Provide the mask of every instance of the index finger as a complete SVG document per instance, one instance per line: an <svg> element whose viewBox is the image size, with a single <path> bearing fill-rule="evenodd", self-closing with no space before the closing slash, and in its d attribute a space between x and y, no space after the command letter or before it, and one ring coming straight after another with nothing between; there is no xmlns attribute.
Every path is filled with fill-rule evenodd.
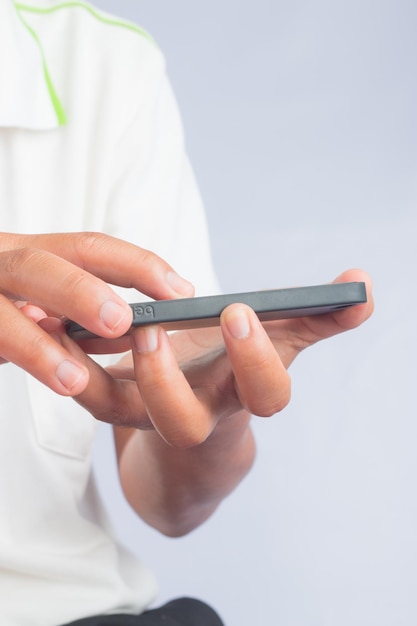
<svg viewBox="0 0 417 626"><path fill-rule="evenodd" d="M187 281L178 275L172 267L163 259L151 251L128 242L102 233L92 232L68 233L48 235L31 235L29 241L33 247L48 251L67 260L84 270L108 283L128 288L134 288L155 299L168 299L186 295L191 296L194 291L193 286Z"/></svg>
<svg viewBox="0 0 417 626"><path fill-rule="evenodd" d="M168 263L153 253L118 239L99 234L85 233L25 236L14 236L7 238L7 248L0 252L0 292L29 301L42 307L57 316L65 316L76 321L98 335L110 338L122 335L129 327L132 317L131 308L107 285L107 281L125 287L134 287L155 298L174 298L183 295L192 295L193 287L176 273Z"/></svg>

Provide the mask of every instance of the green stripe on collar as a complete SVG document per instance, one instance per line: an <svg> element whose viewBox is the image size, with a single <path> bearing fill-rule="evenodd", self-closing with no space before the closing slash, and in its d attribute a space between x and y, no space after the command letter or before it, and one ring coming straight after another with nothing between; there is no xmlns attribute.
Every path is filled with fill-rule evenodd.
<svg viewBox="0 0 417 626"><path fill-rule="evenodd" d="M24 26L33 37L39 49L41 55L45 80L51 101L53 105L59 126L65 125L67 121L65 111L55 89L49 72L43 48L41 43L35 31L28 25L19 12L19 8L16 4L17 15Z"/></svg>
<svg viewBox="0 0 417 626"><path fill-rule="evenodd" d="M41 14L48 14L62 9L71 8L81 8L87 11L98 20L103 23L128 29L144 37L153 43L155 42L151 35L144 29L131 22L116 18L106 16L89 4L85 2L77 1L69 1L46 7L36 7L18 2L13 3L19 11L23 11Z"/></svg>
<svg viewBox="0 0 417 626"><path fill-rule="evenodd" d="M105 24L128 29L144 37L154 44L154 40L148 32L135 24L119 19L108 17L102 14L88 3L76 1L72 1L60 3L49 7L36 7L18 2L14 2L17 13L22 23L30 33L34 39L40 51L42 60L46 85L60 126L65 125L67 120L65 111L56 91L50 74L48 68L44 51L40 40L36 33L26 22L22 17L21 12L41 14L48 14L59 10L71 8L80 8L87 11L98 20Z"/></svg>

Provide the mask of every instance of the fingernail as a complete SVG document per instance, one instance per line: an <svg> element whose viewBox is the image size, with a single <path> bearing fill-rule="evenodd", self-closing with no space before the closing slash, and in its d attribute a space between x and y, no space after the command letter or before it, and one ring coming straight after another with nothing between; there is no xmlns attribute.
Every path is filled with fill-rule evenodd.
<svg viewBox="0 0 417 626"><path fill-rule="evenodd" d="M190 282L183 278L175 272L172 271L167 274L167 281L171 288L179 295L183 297L192 297L194 294L194 286Z"/></svg>
<svg viewBox="0 0 417 626"><path fill-rule="evenodd" d="M111 300L107 300L101 307L100 312L100 319L110 331L115 331L119 325L126 317L128 313L124 307L115 302Z"/></svg>
<svg viewBox="0 0 417 626"><path fill-rule="evenodd" d="M159 330L157 326L147 326L136 330L133 334L133 340L135 348L139 353L149 353L154 352L158 348L159 340Z"/></svg>
<svg viewBox="0 0 417 626"><path fill-rule="evenodd" d="M250 324L248 316L244 309L236 309L232 312L229 312L226 317L225 321L228 329L231 335L236 339L244 339L248 337L250 332Z"/></svg>
<svg viewBox="0 0 417 626"><path fill-rule="evenodd" d="M58 379L65 388L70 392L74 387L80 380L85 374L85 370L81 368L74 363L68 360L64 360L58 367L56 371L56 375Z"/></svg>

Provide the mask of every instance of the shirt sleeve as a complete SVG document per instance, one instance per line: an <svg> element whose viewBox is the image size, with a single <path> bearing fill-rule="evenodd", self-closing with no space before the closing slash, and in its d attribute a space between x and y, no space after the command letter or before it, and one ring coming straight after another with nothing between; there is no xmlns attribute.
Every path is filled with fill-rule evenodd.
<svg viewBox="0 0 417 626"><path fill-rule="evenodd" d="M174 95L166 74L162 55L156 54L141 88L136 90L137 102L130 121L124 127L115 146L112 170L112 180L105 220L105 230L116 236L129 240L160 255L172 265L174 269L194 284L198 295L218 293L219 289L211 258L207 221L197 184L185 150L183 127Z"/></svg>

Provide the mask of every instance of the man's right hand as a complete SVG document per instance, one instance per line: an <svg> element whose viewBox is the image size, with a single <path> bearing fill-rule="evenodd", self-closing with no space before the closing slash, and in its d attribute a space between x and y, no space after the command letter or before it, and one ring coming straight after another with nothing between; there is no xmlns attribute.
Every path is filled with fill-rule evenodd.
<svg viewBox="0 0 417 626"><path fill-rule="evenodd" d="M73 396L81 393L88 383L88 370L59 343L36 323L44 316L72 319L103 338L111 339L121 337L129 328L132 318L131 308L106 283L125 287L132 287L155 299L167 299L194 295L192 285L183 279L161 258L149 251L118 239L97 233L76 233L33 235L21 235L2 233L0 239L0 357L2 362L10 361L27 371L59 394Z"/></svg>

